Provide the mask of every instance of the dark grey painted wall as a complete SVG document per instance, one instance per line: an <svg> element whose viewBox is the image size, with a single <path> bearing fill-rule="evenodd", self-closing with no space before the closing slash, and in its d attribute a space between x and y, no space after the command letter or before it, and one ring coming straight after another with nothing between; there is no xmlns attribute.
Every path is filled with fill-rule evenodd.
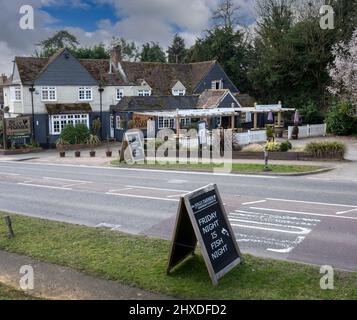
<svg viewBox="0 0 357 320"><path fill-rule="evenodd" d="M212 81L219 80L223 79L223 89L228 89L233 93L238 93L239 91L226 74L223 69L219 64L220 63L216 63L212 68L210 71L200 83L195 90L194 94L199 94L208 89L212 89Z"/></svg>
<svg viewBox="0 0 357 320"><path fill-rule="evenodd" d="M50 86L58 86L62 85L67 86L94 86L98 85L97 81L93 78L87 70L79 63L77 59L72 56L68 51L64 51L54 62L52 62L40 77L35 81L35 85ZM68 55L68 59L66 58Z"/></svg>

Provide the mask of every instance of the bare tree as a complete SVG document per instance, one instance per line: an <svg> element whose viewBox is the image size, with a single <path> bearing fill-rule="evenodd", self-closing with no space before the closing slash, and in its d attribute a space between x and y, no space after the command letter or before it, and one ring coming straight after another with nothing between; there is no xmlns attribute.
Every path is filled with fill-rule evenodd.
<svg viewBox="0 0 357 320"><path fill-rule="evenodd" d="M240 10L239 6L235 6L232 0L222 0L213 14L212 19L213 20L216 27L222 27L226 29L234 29L239 23L238 14L236 13Z"/></svg>

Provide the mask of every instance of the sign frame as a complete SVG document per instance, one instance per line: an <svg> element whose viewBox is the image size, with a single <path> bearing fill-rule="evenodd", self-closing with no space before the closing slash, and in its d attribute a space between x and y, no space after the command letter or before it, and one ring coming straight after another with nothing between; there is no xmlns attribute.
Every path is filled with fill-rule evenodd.
<svg viewBox="0 0 357 320"><path fill-rule="evenodd" d="M200 245L202 254L206 264L207 269L212 281L213 285L218 285L218 281L226 274L238 265L244 263L244 260L235 237L224 206L218 188L216 184L211 184L187 194L181 198L175 225L170 251L167 273L169 274L172 269L186 258L190 253L194 254L198 241ZM226 223L229 233L232 237L234 249L238 257L218 272L215 272L206 247L206 244L201 234L201 232L196 220L195 215L191 207L190 200L211 191L215 191L215 195L217 196L217 203L220 208L222 216ZM183 214L187 214L191 223L196 239L196 243L194 247L192 245L192 250L187 250L187 253L178 259L176 263L173 263L173 256L175 252L175 247L178 245L176 241L179 235L180 229L180 222Z"/></svg>

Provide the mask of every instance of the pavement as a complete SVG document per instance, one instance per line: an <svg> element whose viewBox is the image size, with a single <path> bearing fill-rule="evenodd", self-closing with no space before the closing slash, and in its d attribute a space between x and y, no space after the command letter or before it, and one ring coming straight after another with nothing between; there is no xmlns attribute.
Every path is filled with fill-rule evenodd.
<svg viewBox="0 0 357 320"><path fill-rule="evenodd" d="M153 293L132 287L127 286L114 281L105 280L87 275L66 267L62 267L57 265L41 262L28 257L8 252L0 251L0 282L21 291L20 281L24 274L20 274L20 268L24 266L32 266L34 273L34 289L24 291L36 298L58 300L171 300L171 297Z"/></svg>

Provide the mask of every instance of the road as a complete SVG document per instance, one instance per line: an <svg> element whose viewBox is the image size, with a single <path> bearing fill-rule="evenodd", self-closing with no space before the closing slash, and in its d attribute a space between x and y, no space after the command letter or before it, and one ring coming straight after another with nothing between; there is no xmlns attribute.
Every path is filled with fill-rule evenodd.
<svg viewBox="0 0 357 320"><path fill-rule="evenodd" d="M216 183L220 191L241 251L261 256L321 265L329 265L346 270L357 271L357 180L336 180L314 177L276 177L202 173L136 169L88 167L82 166L38 164L28 162L0 161L0 210L94 227L103 227L130 233L148 235L170 240L180 196L211 183Z"/></svg>

